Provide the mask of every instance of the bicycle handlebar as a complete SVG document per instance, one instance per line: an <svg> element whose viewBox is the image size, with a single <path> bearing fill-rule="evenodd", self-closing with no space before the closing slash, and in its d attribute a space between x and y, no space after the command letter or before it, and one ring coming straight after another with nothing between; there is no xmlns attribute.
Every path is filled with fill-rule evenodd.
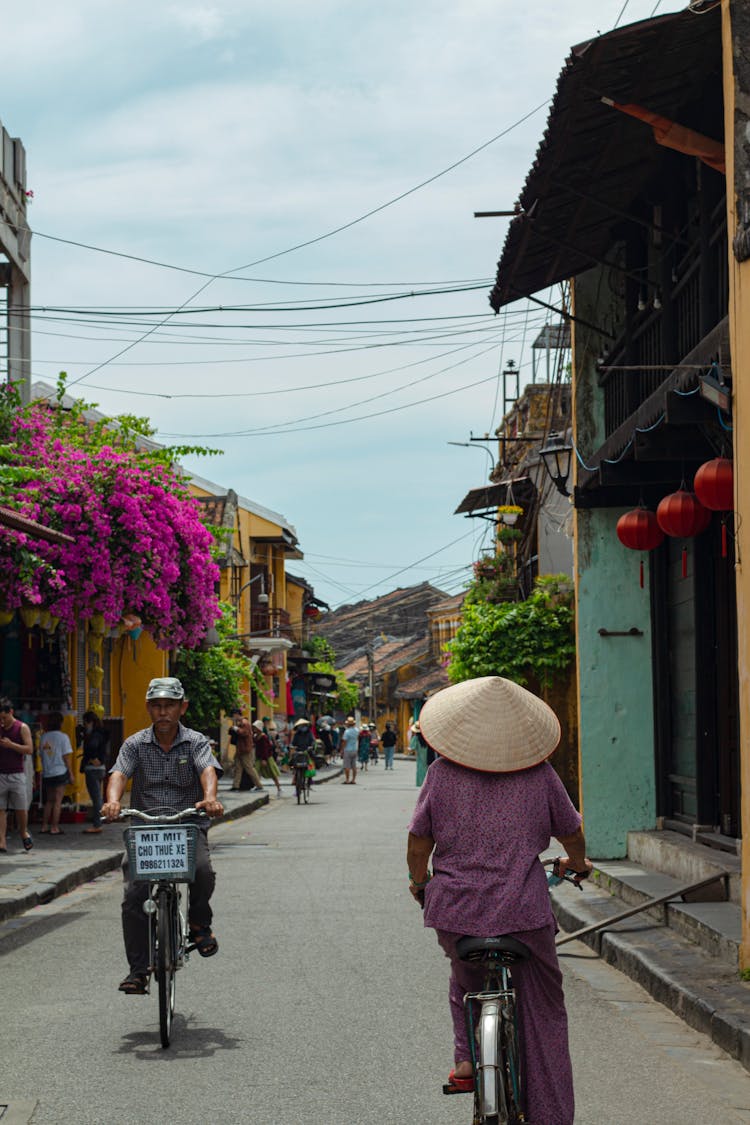
<svg viewBox="0 0 750 1125"><path fill-rule="evenodd" d="M158 814L154 815L132 808L122 809L116 819L121 820L128 819L132 817L136 817L144 821L152 823L177 823L184 819L197 816L204 819L209 819L204 810L194 807L190 807L174 814Z"/></svg>
<svg viewBox="0 0 750 1125"><path fill-rule="evenodd" d="M559 885L563 881L567 881L582 891L581 882L589 876L589 871L578 872L571 868L568 868L563 875L559 875L559 857L543 861L543 867L552 867L552 871L547 877L549 886Z"/></svg>

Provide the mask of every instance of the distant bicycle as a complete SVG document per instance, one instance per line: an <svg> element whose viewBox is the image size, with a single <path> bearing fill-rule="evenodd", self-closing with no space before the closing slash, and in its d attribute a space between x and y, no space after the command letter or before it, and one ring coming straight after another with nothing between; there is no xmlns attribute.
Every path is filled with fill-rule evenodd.
<svg viewBox="0 0 750 1125"><path fill-rule="evenodd" d="M482 966L486 974L482 992L467 993L464 998L464 1008L469 1042L472 1053L473 1080L457 1080L456 1085L445 1084L442 1091L446 1094L474 1092L473 1125L530 1125L523 1109L523 1060L520 1052L515 990L511 970L514 965L533 956L530 950L523 942L509 936L493 937L462 937L456 944L456 950L461 960ZM547 884L553 886L567 880L582 889L576 880L587 876L570 870L559 876L559 860L547 860L544 866L553 866Z"/></svg>
<svg viewBox="0 0 750 1125"><path fill-rule="evenodd" d="M208 817L193 807L171 815L152 815L132 808L121 810L119 819L137 819L147 823L126 827L124 834L131 881L149 883L148 896L143 905L149 924L149 982L152 975L158 984L160 1039L163 1049L170 1045L176 993L175 982L176 972L185 965L196 946L189 944L185 900L180 884L192 882L195 876L196 844L199 829L195 823L183 824L182 820Z"/></svg>
<svg viewBox="0 0 750 1125"><path fill-rule="evenodd" d="M298 750L293 753L291 763L293 774L293 781L297 802L307 804L312 786L312 780L310 773L313 764L306 750Z"/></svg>

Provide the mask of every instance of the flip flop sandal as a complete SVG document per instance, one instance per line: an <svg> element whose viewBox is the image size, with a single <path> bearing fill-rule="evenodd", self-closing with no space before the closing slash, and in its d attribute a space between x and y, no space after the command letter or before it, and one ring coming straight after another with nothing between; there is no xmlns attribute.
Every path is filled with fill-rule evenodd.
<svg viewBox="0 0 750 1125"><path fill-rule="evenodd" d="M459 1092L472 1092L474 1089L474 1077L471 1075L464 1077L455 1077L455 1070L451 1070L448 1077L448 1085L452 1087Z"/></svg>
<svg viewBox="0 0 750 1125"><path fill-rule="evenodd" d="M129 995L143 995L147 993L148 987L148 976L146 973L132 972L118 985L119 990Z"/></svg>
<svg viewBox="0 0 750 1125"><path fill-rule="evenodd" d="M211 930L209 926L202 927L190 930L190 936L194 947L201 957L209 957L218 952L218 942Z"/></svg>
<svg viewBox="0 0 750 1125"><path fill-rule="evenodd" d="M27 852L31 850L33 846L33 840L30 835L22 838L22 845L25 851Z"/></svg>

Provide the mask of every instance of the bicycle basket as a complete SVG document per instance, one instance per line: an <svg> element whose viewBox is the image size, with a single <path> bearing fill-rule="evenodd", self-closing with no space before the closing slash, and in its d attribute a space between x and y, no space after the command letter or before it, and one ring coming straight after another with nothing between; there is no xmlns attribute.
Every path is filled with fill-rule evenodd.
<svg viewBox="0 0 750 1125"><path fill-rule="evenodd" d="M192 882L195 874L197 840L199 829L191 824L128 825L124 833L130 879L134 881L154 882L160 880Z"/></svg>

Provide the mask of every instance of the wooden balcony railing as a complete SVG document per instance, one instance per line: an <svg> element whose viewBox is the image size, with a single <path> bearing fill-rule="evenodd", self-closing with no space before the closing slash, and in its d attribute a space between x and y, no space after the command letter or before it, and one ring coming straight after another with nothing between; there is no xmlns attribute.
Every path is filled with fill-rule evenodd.
<svg viewBox="0 0 750 1125"><path fill-rule="evenodd" d="M289 614L286 610L261 608L252 608L250 628L251 637L257 637L282 638L294 641L296 637L291 625L291 619Z"/></svg>

